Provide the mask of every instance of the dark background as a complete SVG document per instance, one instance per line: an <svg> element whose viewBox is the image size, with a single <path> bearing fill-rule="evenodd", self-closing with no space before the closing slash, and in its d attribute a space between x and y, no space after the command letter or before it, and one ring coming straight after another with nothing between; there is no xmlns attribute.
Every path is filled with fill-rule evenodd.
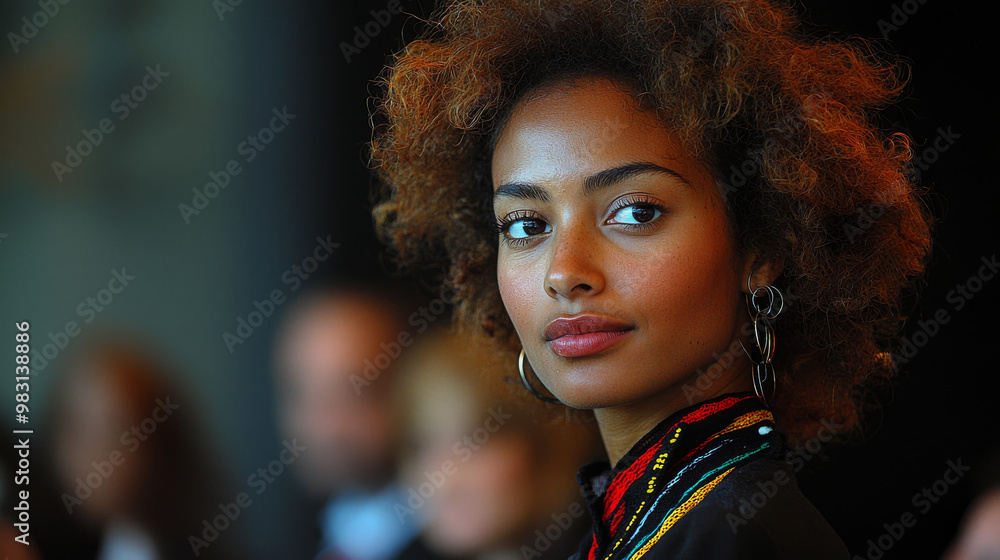
<svg viewBox="0 0 1000 560"><path fill-rule="evenodd" d="M270 365L275 319L268 321L231 354L219 337L279 283L282 272L311 253L318 235L342 244L309 283L379 267L383 253L372 232L364 146L371 136L367 112L376 89L371 83L393 51L416 34L431 2L403 0L404 10L415 17L395 16L369 45L346 62L341 49L386 1L242 3L219 19L211 2L77 2L69 3L16 55L6 44L0 57L3 143L0 152L0 314L6 322L29 320L39 340L74 317L77 303L107 283L109 269L124 266L139 279L100 315L100 322L131 326L157 340L204 411L206 435L216 442L237 483L279 452ZM988 457L1000 446L995 415L995 317L1000 280L988 281L960 311L946 297L959 284L964 284L997 252L996 97L987 86L995 70L995 25L982 6L933 0L907 2L908 20L883 39L878 20L892 21L893 1L839 0L796 4L814 32L872 39L874 48L895 51L913 70L903 101L880 115L885 126L907 131L921 148L931 145L940 126L961 136L922 175L929 207L938 220L933 258L921 298L912 304L912 320L903 335L911 338L918 321L947 308L951 320L911 359L895 387L875 393L866 439L851 446L823 446L826 457L813 459L799 475L800 485L856 554L864 558L870 545L908 510L918 520L883 558L937 558L954 536L966 506L1000 470ZM244 538L265 558L304 556L307 519L292 477L284 477L246 513ZM141 81L145 65L159 63L172 74L63 182L56 181L50 164L108 113L108 102ZM184 224L177 207L236 155L235 145L268 121L272 108L285 106L297 117L203 212ZM952 459L972 468L924 515L911 502L912 496L942 477ZM0 7L3 32L19 29L21 17L38 11L38 3L17 1ZM53 380L36 370L32 390L41 414ZM13 403L11 383L1 385L0 402ZM13 342L0 344L2 360L13 360Z"/></svg>

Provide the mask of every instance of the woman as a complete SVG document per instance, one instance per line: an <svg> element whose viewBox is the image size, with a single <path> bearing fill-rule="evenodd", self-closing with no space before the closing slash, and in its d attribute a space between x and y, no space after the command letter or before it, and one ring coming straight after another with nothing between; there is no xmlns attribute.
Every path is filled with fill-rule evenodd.
<svg viewBox="0 0 1000 560"><path fill-rule="evenodd" d="M573 551L588 526L583 505L573 475L580 463L598 456L597 439L591 424L564 422L541 423L533 412L533 403L512 385L502 383L503 353L490 351L482 337L457 336L441 330L424 333L402 358L399 370L401 427L404 438L403 483L408 489L406 499L395 506L397 517L422 519L425 527L420 541L439 558L478 560L509 558L564 559Z"/></svg>
<svg viewBox="0 0 1000 560"><path fill-rule="evenodd" d="M185 391L173 383L164 363L146 340L115 328L84 336L61 361L47 420L51 456L57 480L53 488L60 511L54 515L40 541L48 556L59 557L71 546L73 558L168 560L178 558L246 558L238 545L240 529L230 527L224 536L198 547L206 519L210 522L220 513L219 504L236 494L219 483L216 458L202 436L201 424ZM92 554L67 538L66 529L79 524L100 534L99 550Z"/></svg>
<svg viewBox="0 0 1000 560"><path fill-rule="evenodd" d="M610 461L586 466L578 473L595 525L579 549L583 558L847 558L843 542L797 489L788 444L842 436L857 425L865 385L893 375L891 357L901 295L922 271L929 251L929 223L910 177L908 137L882 134L871 122L872 112L892 99L902 87L894 71L851 44L806 39L789 10L763 1L545 1L449 2L432 19L428 33L398 54L385 77L372 156L386 190L374 213L378 229L402 266L424 270L440 263L443 283L456 290L459 326L485 330L518 355L521 376L531 392L574 408L593 409Z"/></svg>

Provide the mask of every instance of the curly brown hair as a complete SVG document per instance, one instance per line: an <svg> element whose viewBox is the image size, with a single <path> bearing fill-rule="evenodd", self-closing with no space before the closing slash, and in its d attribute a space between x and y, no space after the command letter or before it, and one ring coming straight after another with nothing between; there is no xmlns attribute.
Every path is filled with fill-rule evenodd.
<svg viewBox="0 0 1000 560"><path fill-rule="evenodd" d="M778 284L793 300L779 319L778 391L773 402L780 428L794 441L815 434L819 420L831 418L850 428L858 427L864 387L895 374L889 355L902 322L900 303L924 268L929 254L931 220L920 200L910 163L912 143L904 133L885 134L873 123L877 111L898 97L903 87L902 65L885 63L865 42L814 38L802 33L792 9L761 0L490 0L456 0L440 5L423 35L399 52L378 81L384 92L377 102L371 160L381 180L381 199L373 211L378 232L402 270L436 271L442 284L456 291L455 320L461 328L483 329L514 351L520 346L497 289L497 236L492 227L491 146L506 116L525 93L568 75L604 75L625 83L692 152L714 169L739 246L783 266Z"/></svg>

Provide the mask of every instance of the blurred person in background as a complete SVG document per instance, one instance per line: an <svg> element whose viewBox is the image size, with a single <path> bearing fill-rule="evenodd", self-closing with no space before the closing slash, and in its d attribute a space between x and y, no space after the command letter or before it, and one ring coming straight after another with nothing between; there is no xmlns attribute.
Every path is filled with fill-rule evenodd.
<svg viewBox="0 0 1000 560"><path fill-rule="evenodd" d="M278 336L275 367L280 416L285 436L296 440L306 450L294 465L301 483L312 497L323 501L318 518L322 539L317 559L387 560L415 553L420 547L414 540L420 529L413 523L398 523L392 507L404 492L395 480L397 465L397 436L393 399L395 388L395 362L405 348L398 340L402 333L415 334L418 328L406 321L410 306L399 296L401 290L382 281L358 281L315 290L299 299L285 317Z"/></svg>
<svg viewBox="0 0 1000 560"><path fill-rule="evenodd" d="M568 416L550 417L508 383L504 384L506 365L485 339L438 331L421 339L404 359L400 374L400 395L407 449L404 473L407 495L395 507L400 521L422 517L426 524L424 539L433 551L451 559L564 559L570 555L590 525L574 475L579 464L597 457L602 452L595 424L567 421Z"/></svg>
<svg viewBox="0 0 1000 560"><path fill-rule="evenodd" d="M202 436L205 430L192 400L173 381L162 361L144 343L116 332L80 340L61 365L47 409L46 433L51 441L51 458L58 487L58 504L46 504L55 518L37 528L48 530L50 545L40 540L43 553L64 537L59 527L71 527L79 523L99 533L98 554L74 547L69 557L64 546L53 558L98 558L102 560L162 560L186 558L246 558L236 550L240 541L239 530L231 527L195 550L189 538L203 538L203 522L219 515L218 504L231 500L234 493L222 490L216 462Z"/></svg>
<svg viewBox="0 0 1000 560"><path fill-rule="evenodd" d="M963 524L961 532L951 552L946 556L946 560L1000 560L1000 485L991 491L980 496L972 506Z"/></svg>
<svg viewBox="0 0 1000 560"><path fill-rule="evenodd" d="M958 534L948 551L943 556L944 560L1000 560L1000 449L994 449L987 457L982 467L978 469L978 495L969 507Z"/></svg>

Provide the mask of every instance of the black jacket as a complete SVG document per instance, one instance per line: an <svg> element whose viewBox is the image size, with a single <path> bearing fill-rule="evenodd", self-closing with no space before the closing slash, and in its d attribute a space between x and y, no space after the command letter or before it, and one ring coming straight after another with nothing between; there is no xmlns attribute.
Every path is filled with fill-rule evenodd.
<svg viewBox="0 0 1000 560"><path fill-rule="evenodd" d="M675 412L648 433L611 469L607 461L592 463L579 470L578 478L595 525L582 542L574 560L770 559L848 560L848 548L797 487L791 463L786 462L785 438L774 430L773 416L752 393L730 393Z"/></svg>

